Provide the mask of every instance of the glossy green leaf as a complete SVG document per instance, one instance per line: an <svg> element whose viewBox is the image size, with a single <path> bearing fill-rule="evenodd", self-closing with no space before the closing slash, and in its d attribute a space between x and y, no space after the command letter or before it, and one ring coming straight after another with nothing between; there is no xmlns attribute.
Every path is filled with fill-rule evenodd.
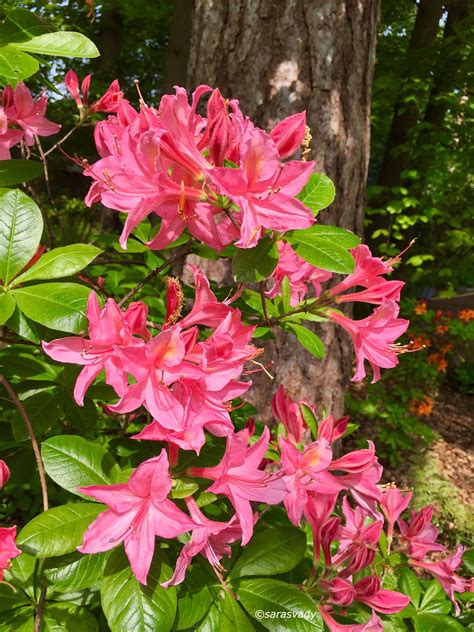
<svg viewBox="0 0 474 632"><path fill-rule="evenodd" d="M102 252L102 251L94 246L85 244L73 244L68 246L57 248L44 254L34 265L15 279L14 283L16 284L34 280L47 280L65 277L75 274L82 270Z"/></svg>
<svg viewBox="0 0 474 632"><path fill-rule="evenodd" d="M0 613L16 608L23 606L28 605L29 602L24 592L17 588L13 588L5 583L0 583Z"/></svg>
<svg viewBox="0 0 474 632"><path fill-rule="evenodd" d="M42 629L46 632L99 632L99 627L97 619L87 610L71 603L47 602L45 608L43 616L43 624Z"/></svg>
<svg viewBox="0 0 474 632"><path fill-rule="evenodd" d="M348 274L352 272L354 268L354 261L352 256L346 248L324 238L308 234L304 235L300 235L303 231L297 231L289 240L296 253L306 261L319 268L333 272L344 274Z"/></svg>
<svg viewBox="0 0 474 632"><path fill-rule="evenodd" d="M292 322L285 322L285 329L290 329L296 336L299 343L318 359L324 358L324 346L320 338L315 333L303 326Z"/></svg>
<svg viewBox="0 0 474 632"><path fill-rule="evenodd" d="M306 537L303 531L294 527L271 527L254 537L248 545L244 548L243 552L236 562L230 573L230 577L238 577L258 575L274 575L286 572L294 568L303 558L306 547Z"/></svg>
<svg viewBox="0 0 474 632"><path fill-rule="evenodd" d="M321 224L316 224L309 228L298 231L293 231L293 235L297 237L310 237L308 236L323 238L336 244L337 245L347 249L355 247L360 244L361 240L357 235L352 232L342 228L334 226L329 226Z"/></svg>
<svg viewBox="0 0 474 632"><path fill-rule="evenodd" d="M256 579L243 579L235 583L236 591L239 598L246 611L263 626L272 632L313 632L317 630L322 632L324 626L321 618L312 600L295 586L278 580L263 578Z"/></svg>
<svg viewBox="0 0 474 632"><path fill-rule="evenodd" d="M12 315L6 323L7 327L21 337L32 342L39 343L42 338L41 332L42 326L27 318L21 311L17 304Z"/></svg>
<svg viewBox="0 0 474 632"><path fill-rule="evenodd" d="M100 53L94 43L81 33L65 31L57 31L36 36L26 41L11 43L10 46L22 51L43 55L66 57L93 58L98 57Z"/></svg>
<svg viewBox="0 0 474 632"><path fill-rule="evenodd" d="M194 629L199 622L204 619L216 597L220 589L217 577L213 577L204 571L196 564L192 564L186 574L186 579L184 583L180 585L177 606L177 612L175 624L176 630L181 630Z"/></svg>
<svg viewBox="0 0 474 632"><path fill-rule="evenodd" d="M306 424L310 430L312 436L315 440L317 438L318 430L318 421L316 416L312 409L308 405L303 402L299 402L300 411Z"/></svg>
<svg viewBox="0 0 474 632"><path fill-rule="evenodd" d="M52 329L72 333L79 333L86 326L85 313L87 300L91 290L84 286L72 283L53 282L18 288L11 291L18 305L24 314L32 320Z"/></svg>
<svg viewBox="0 0 474 632"><path fill-rule="evenodd" d="M251 632L256 629L249 618L237 601L230 594L226 593L224 604L220 619L220 632Z"/></svg>
<svg viewBox="0 0 474 632"><path fill-rule="evenodd" d="M53 437L42 443L41 451L46 472L57 484L74 494L80 495L77 490L78 486L107 485L116 482L116 478L119 472L118 466L114 459L104 446L77 436L62 435Z"/></svg>
<svg viewBox="0 0 474 632"><path fill-rule="evenodd" d="M0 76L4 78L10 84L15 85L19 82L35 74L39 69L39 62L30 55L15 48L11 45L0 47Z"/></svg>
<svg viewBox="0 0 474 632"><path fill-rule="evenodd" d="M4 22L0 27L0 45L4 45L10 42L19 42L31 39L33 37L56 30L52 25L41 18L34 12L18 8L9 11Z"/></svg>
<svg viewBox="0 0 474 632"><path fill-rule="evenodd" d="M88 555L74 552L64 556L48 559L44 564L42 570L44 576L47 582L53 587L55 591L76 591L88 588L102 577L109 553L100 553L92 555Z"/></svg>
<svg viewBox="0 0 474 632"><path fill-rule="evenodd" d="M52 427L59 418L62 411L62 403L60 397L60 392L57 386L45 389L28 391L21 395L20 400L25 408L36 435L39 436L48 429ZM13 417L13 433L16 440L21 441L29 440L29 436L21 416L16 410Z"/></svg>
<svg viewBox="0 0 474 632"><path fill-rule="evenodd" d="M418 615L414 618L415 628L416 632L461 632L466 629L455 619L445 614L427 614L423 613Z"/></svg>
<svg viewBox="0 0 474 632"><path fill-rule="evenodd" d="M5 285L27 264L35 253L39 244L43 227L43 221L41 212L35 202L20 190L0 189L0 277Z"/></svg>
<svg viewBox="0 0 474 632"><path fill-rule="evenodd" d="M320 210L328 207L335 200L335 186L331 179L323 173L313 173L306 184L297 196L305 206L307 206L313 213L316 216Z"/></svg>
<svg viewBox="0 0 474 632"><path fill-rule="evenodd" d="M59 556L73 552L82 542L84 533L89 525L106 507L96 503L72 503L50 509L34 518L22 529L17 538L17 546L26 552L39 558L45 558Z"/></svg>
<svg viewBox="0 0 474 632"><path fill-rule="evenodd" d="M43 361L46 357L44 354L38 355L35 349L30 349L25 345L12 345L0 350L0 373L9 376L13 376L31 380L50 381L55 382L63 368L58 365L53 365Z"/></svg>
<svg viewBox="0 0 474 632"><path fill-rule="evenodd" d="M15 587L20 589L33 598L35 594L34 583L34 579L35 569L37 561L36 558L23 552L22 554L10 561L10 563L4 574L4 579Z"/></svg>
<svg viewBox="0 0 474 632"><path fill-rule="evenodd" d="M401 567L398 572L399 577L398 584L401 592L410 598L413 605L417 608L420 602L421 594L421 586L419 580L413 571L407 567Z"/></svg>
<svg viewBox="0 0 474 632"><path fill-rule="evenodd" d="M0 325L5 324L7 320L11 317L15 309L16 305L14 298L10 294L6 293L0 293Z"/></svg>
<svg viewBox="0 0 474 632"><path fill-rule="evenodd" d="M43 171L43 166L41 162L31 160L11 159L6 160L0 160L0 187L8 187L12 185L17 184L31 180L39 176Z"/></svg>
<svg viewBox="0 0 474 632"><path fill-rule="evenodd" d="M0 612L0 629L3 632L34 632L34 610L32 605L30 605L3 612Z"/></svg>
<svg viewBox="0 0 474 632"><path fill-rule="evenodd" d="M255 248L239 249L234 256L232 260L232 269L233 275L236 281L244 283L253 283L261 281L269 277L275 268L278 262L278 249L275 241L267 237L260 240Z"/></svg>
<svg viewBox="0 0 474 632"><path fill-rule="evenodd" d="M147 579L147 586L140 584L132 573L129 561L124 552L122 546L112 552L104 572L104 577L101 583L101 603L109 626L112 632L121 632L128 630L135 632L149 632L156 629L162 632L167 632L171 629L175 617L177 604L176 591L174 587L166 589L161 587L160 583L166 581L171 575L171 568L156 552Z"/></svg>
<svg viewBox="0 0 474 632"><path fill-rule="evenodd" d="M474 549L469 549L463 554L462 559L464 565L468 572L474 575Z"/></svg>

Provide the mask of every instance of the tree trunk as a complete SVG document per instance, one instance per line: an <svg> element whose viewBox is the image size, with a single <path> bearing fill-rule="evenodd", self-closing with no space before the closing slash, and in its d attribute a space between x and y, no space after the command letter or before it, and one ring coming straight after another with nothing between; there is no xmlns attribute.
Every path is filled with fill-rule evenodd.
<svg viewBox="0 0 474 632"><path fill-rule="evenodd" d="M319 0L287 0L283 2L268 0L196 0L188 72L188 84L191 88L201 83L219 87L224 96L240 99L241 110L263 128L271 128L284 117L305 109L313 137L312 148L318 171L323 171L334 180L337 192L336 200L329 210L321 213L320 222L333 223L362 234L364 197L369 151L369 125L371 90L379 9L379 0ZM271 371L275 376L275 384L284 383L294 395L323 403L335 416L343 412L343 392L353 353L350 342L345 334L328 323L319 330L327 347L324 361L317 361L298 344L291 334L278 332L274 341L266 345L265 364L274 361ZM269 419L272 384L263 372L254 379L255 386L250 392L262 418ZM216 275L223 274L221 266Z"/></svg>
<svg viewBox="0 0 474 632"><path fill-rule="evenodd" d="M439 24L443 11L443 0L421 0L418 8L414 27L406 55L407 83L401 85L398 99L395 105L394 114L386 144L381 168L378 180L379 185L392 187L399 186L402 180L401 173L409 167L413 137L420 113L420 105L425 99L424 88L427 84L432 70L432 63L436 57L437 39Z"/></svg>

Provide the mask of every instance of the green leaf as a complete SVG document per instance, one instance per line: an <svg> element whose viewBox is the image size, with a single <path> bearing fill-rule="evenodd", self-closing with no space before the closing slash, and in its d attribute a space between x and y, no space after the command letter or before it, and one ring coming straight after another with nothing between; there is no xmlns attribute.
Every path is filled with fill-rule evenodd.
<svg viewBox="0 0 474 632"><path fill-rule="evenodd" d="M322 234L318 234L314 233L314 227L299 231L293 231L285 236L298 255L313 265L322 269L338 273L347 274L351 273L354 268L354 261L352 256L346 249L351 246L344 245L349 242L343 239L342 244L340 239L334 240ZM318 227L326 230L333 227ZM338 229L345 233L342 229Z"/></svg>
<svg viewBox="0 0 474 632"><path fill-rule="evenodd" d="M313 173L306 184L297 196L300 201L312 211L315 216L317 215L319 211L329 206L335 200L335 186L331 179L323 173Z"/></svg>
<svg viewBox="0 0 474 632"><path fill-rule="evenodd" d="M239 580L236 584L236 590L242 604L248 613L267 629L273 632L307 632L322 631L324 626L321 618L312 600L295 586L273 579L259 578L254 579Z"/></svg>
<svg viewBox="0 0 474 632"><path fill-rule="evenodd" d="M171 497L179 499L186 498L193 495L199 488L199 485L193 480L189 478L183 477L185 478L175 478L173 481L173 487L171 493Z"/></svg>
<svg viewBox="0 0 474 632"><path fill-rule="evenodd" d="M41 18L36 14L25 9L14 9L9 12L4 22L0 27L0 43L2 46L10 42L21 42L32 38L32 37L56 30L52 25Z"/></svg>
<svg viewBox="0 0 474 632"><path fill-rule="evenodd" d="M296 336L300 344L317 358L320 359L324 357L324 346L320 338L315 333L303 326L298 324L286 321L284 324L285 329L290 329Z"/></svg>
<svg viewBox="0 0 474 632"><path fill-rule="evenodd" d="M10 294L6 293L2 293L0 296L0 325L5 324L7 320L11 317L15 309L16 304L14 298Z"/></svg>
<svg viewBox="0 0 474 632"><path fill-rule="evenodd" d="M312 236L326 239L346 249L353 248L360 244L361 240L357 235L352 232L339 227L316 224L309 228L298 231L293 231L294 237L308 236Z"/></svg>
<svg viewBox="0 0 474 632"><path fill-rule="evenodd" d="M463 554L462 559L463 563L465 567L469 573L474 574L474 549L469 549Z"/></svg>
<svg viewBox="0 0 474 632"><path fill-rule="evenodd" d="M222 612L220 622L220 632L251 632L255 630L255 628L236 600L230 595L226 593L223 611Z"/></svg>
<svg viewBox="0 0 474 632"><path fill-rule="evenodd" d="M17 539L17 546L26 552L39 558L44 558L60 556L74 551L82 542L84 533L89 525L106 507L96 503L72 503L54 508L40 514L31 520L20 532Z"/></svg>
<svg viewBox="0 0 474 632"><path fill-rule="evenodd" d="M43 171L43 166L41 162L36 162L32 160L9 159L7 160L0 160L0 187L6 187L31 180L39 176Z"/></svg>
<svg viewBox="0 0 474 632"><path fill-rule="evenodd" d="M175 624L176 630L195 629L196 625L205 617L215 599L220 588L216 577L212 577L201 569L197 564L192 564L186 574L186 581L180 587L177 605L177 616Z"/></svg>
<svg viewBox="0 0 474 632"><path fill-rule="evenodd" d="M19 190L0 189L0 277L5 285L27 264L35 253L39 244L43 227L43 221L40 209L26 194Z"/></svg>
<svg viewBox="0 0 474 632"><path fill-rule="evenodd" d="M13 376L33 380L50 381L55 382L59 374L63 369L59 366L54 366L43 361L38 356L34 354L34 349L30 350L24 345L12 345L8 347L0 350L0 373L9 376Z"/></svg>
<svg viewBox="0 0 474 632"><path fill-rule="evenodd" d="M306 403L300 402L299 404L302 416L306 424L310 430L312 436L315 440L317 438L318 430L318 421L315 414L312 410Z"/></svg>
<svg viewBox="0 0 474 632"><path fill-rule="evenodd" d="M435 614L446 614L450 612L452 608L452 604L448 599L440 584L435 580L430 582L423 596L419 609L420 613Z"/></svg>
<svg viewBox="0 0 474 632"><path fill-rule="evenodd" d="M259 241L256 247L247 249L239 249L234 256L232 260L232 269L233 275L236 281L244 283L255 283L264 280L270 276L278 263L278 250L275 240L265 237Z"/></svg>
<svg viewBox="0 0 474 632"><path fill-rule="evenodd" d="M290 282L287 276L284 276L283 280L281 284L282 305L283 307L284 313L290 311L291 307L291 289Z"/></svg>
<svg viewBox="0 0 474 632"><path fill-rule="evenodd" d="M171 630L175 616L177 604L176 591L173 586L165 590L160 584L171 576L171 567L156 553L150 568L146 586L139 583L131 571L130 564L121 547L113 552L107 564L101 584L101 603L109 626L112 632L123 632L127 630L135 632L149 632L153 630L164 632Z"/></svg>
<svg viewBox="0 0 474 632"><path fill-rule="evenodd" d="M466 629L453 618L443 614L425 614L423 613L416 616L414 620L416 632L461 632Z"/></svg>
<svg viewBox="0 0 474 632"><path fill-rule="evenodd" d="M37 560L33 556L23 553L11 561L9 567L5 570L4 579L16 587L27 593L30 597L34 598L35 595L34 580L35 569Z"/></svg>
<svg viewBox="0 0 474 632"><path fill-rule="evenodd" d="M33 606L29 605L28 607L21 607L12 611L10 610L0 613L0 629L4 632L34 632L34 613Z"/></svg>
<svg viewBox="0 0 474 632"><path fill-rule="evenodd" d="M54 587L54 589L62 592L83 590L91 586L102 577L109 553L100 553L92 555L88 555L74 552L67 555L46 560L43 566L42 571L47 582Z"/></svg>
<svg viewBox="0 0 474 632"><path fill-rule="evenodd" d="M47 632L98 632L99 628L97 619L89 612L86 609L70 603L47 602L44 610L42 631Z"/></svg>
<svg viewBox="0 0 474 632"><path fill-rule="evenodd" d="M74 494L80 495L77 490L78 486L101 485L107 485L115 482L119 471L118 465L106 448L99 444L87 440L81 437L65 435L66 436L56 436L43 442L41 451L45 469L48 475L60 486Z"/></svg>
<svg viewBox="0 0 474 632"><path fill-rule="evenodd" d="M57 31L36 36L24 42L19 42L11 43L10 46L22 51L43 55L66 57L93 58L98 57L100 54L94 43L81 33L64 31Z"/></svg>
<svg viewBox="0 0 474 632"><path fill-rule="evenodd" d="M34 265L19 276L14 281L15 285L28 281L37 280L46 280L65 277L75 274L83 269L103 251L91 245L81 244L74 244L68 246L57 248L44 254Z"/></svg>
<svg viewBox="0 0 474 632"><path fill-rule="evenodd" d="M4 583L0 583L0 612L2 612L30 604L25 594L22 590L16 589L12 589L12 587Z"/></svg>
<svg viewBox="0 0 474 632"><path fill-rule="evenodd" d="M10 84L15 85L19 82L35 74L39 69L39 62L31 56L21 51L14 48L10 45L0 47L0 76L4 78Z"/></svg>
<svg viewBox="0 0 474 632"><path fill-rule="evenodd" d="M78 284L62 282L53 282L18 288L11 291L18 305L24 314L32 320L52 329L70 333L79 333L86 326L85 313L87 301L91 289Z"/></svg>
<svg viewBox="0 0 474 632"><path fill-rule="evenodd" d="M304 555L306 547L306 537L303 531L294 527L271 527L254 537L244 549L242 554L237 560L230 573L229 577L238 577L258 575L274 575L286 572L292 569L300 562Z"/></svg>
<svg viewBox="0 0 474 632"><path fill-rule="evenodd" d="M62 407L59 395L60 393L58 387L53 387L46 389L27 391L21 395L20 399L24 407L33 426L36 435L38 436L53 426L60 416L62 411ZM30 439L20 414L17 410L13 417L13 432L14 436L17 441L24 441Z"/></svg>
<svg viewBox="0 0 474 632"><path fill-rule="evenodd" d="M421 586L417 577L413 571L407 567L401 567L399 570L399 577L398 584L400 589L405 595L409 597L415 608L418 608L421 596Z"/></svg>
<svg viewBox="0 0 474 632"><path fill-rule="evenodd" d="M6 324L9 329L16 333L21 337L32 342L39 343L43 336L41 334L41 326L28 319L21 311L17 304L14 311L14 312Z"/></svg>

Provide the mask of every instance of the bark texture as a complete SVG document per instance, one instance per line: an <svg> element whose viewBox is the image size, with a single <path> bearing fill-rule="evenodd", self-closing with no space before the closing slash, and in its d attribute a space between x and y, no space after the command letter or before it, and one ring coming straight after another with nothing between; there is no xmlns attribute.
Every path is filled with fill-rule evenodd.
<svg viewBox="0 0 474 632"><path fill-rule="evenodd" d="M202 82L219 87L224 95L238 98L243 112L253 118L260 127L269 128L286 116L305 109L313 137L312 150L318 171L326 172L335 182L337 195L335 203L320 215L319 221L338 225L362 234L364 197L369 151L369 126L371 91L380 0L284 0L195 0L187 86L193 88ZM350 342L343 332L327 324L320 332L326 345L326 358L320 362L300 347L292 335L277 332L276 341L266 345L265 362L275 376L275 384L283 382L294 395L322 403L337 416L343 411L343 386L347 378L353 353ZM264 373L255 378L251 393L262 416L268 418L270 397L274 385ZM225 273L221 268L213 272L219 281Z"/></svg>

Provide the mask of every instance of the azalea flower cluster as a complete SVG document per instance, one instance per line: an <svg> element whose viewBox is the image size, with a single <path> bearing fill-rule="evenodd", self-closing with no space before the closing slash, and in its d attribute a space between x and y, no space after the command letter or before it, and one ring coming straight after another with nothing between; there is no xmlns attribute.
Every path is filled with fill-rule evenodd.
<svg viewBox="0 0 474 632"><path fill-rule="evenodd" d="M394 368L398 363L398 354L407 351L407 347L399 346L393 343L408 329L409 320L398 318L400 294L405 282L394 280L387 280L384 276L393 271L393 265L399 261L399 256L387 261L373 256L368 246L362 244L351 250L355 263L354 271L329 289L323 290L322 283L329 281L333 278L333 274L315 267L301 259L288 243L282 241L278 243L279 253L279 262L272 275L273 286L267 293L269 299L281 294L284 277L288 279L290 288L290 303L294 306L299 305L307 296L310 289L316 297L329 303L364 302L377 306L371 315L361 320L353 320L338 310L332 309L325 310L325 315L345 329L351 336L355 348L356 358L356 370L353 380L358 382L366 377L365 361L369 362L373 372L373 382L380 380L380 368ZM362 289L352 291L357 287Z"/></svg>
<svg viewBox="0 0 474 632"><path fill-rule="evenodd" d="M80 84L78 76L73 70L69 70L65 76L64 82L67 90L75 101L79 111L80 119L83 120L87 115L98 112L111 113L116 111L120 102L124 98L118 81L114 80L103 95L98 99L89 105L89 94L91 79L90 73L84 78Z"/></svg>
<svg viewBox="0 0 474 632"><path fill-rule="evenodd" d="M43 94L35 101L30 91L24 83L19 83L14 90L9 84L3 89L0 99L0 160L7 160L11 158L10 149L22 141L28 146L35 145L35 136L50 136L56 134L60 129L60 125L45 118L47 103L47 97Z"/></svg>
<svg viewBox="0 0 474 632"><path fill-rule="evenodd" d="M238 101L224 99L219 91L203 84L194 91L190 104L185 89L176 87L176 95L164 95L157 109L142 102L137 112L126 99L120 99L114 115L96 125L95 140L101 159L85 169L84 174L94 180L85 202L90 205L100 200L106 207L128 214L119 242L125 247L129 235L144 218L154 212L161 220L159 232L148 244L152 249L162 249L177 239L186 228L198 240L218 251L232 242L241 249L254 247L267 229L279 233L311 226L315 216L296 196L307 182L314 169L314 163L287 159L299 149L306 135L305 113L297 114L284 119L269 133L256 127L239 109ZM204 94L209 94L206 118L198 113L199 103Z"/></svg>
<svg viewBox="0 0 474 632"><path fill-rule="evenodd" d="M313 533L315 567L319 569L311 587L321 602L321 614L331 630L337 630L337 611L358 601L372 608L372 630L383 630L377 613L389 614L403 609L410 600L400 593L382 588L380 577L372 570L382 532L386 525L388 546L406 555L412 565L422 567L439 579L453 600L453 591L465 590L465 582L455 574L463 549L439 563L425 561L426 553L446 550L436 542L437 530L431 523L431 507L414 514L408 524L400 518L412 495L380 486L382 472L373 443L335 459L332 446L347 430L348 418L322 420L312 441L300 407L280 385L272 401L273 412L284 431L277 436L266 426L257 439L253 423L236 432L230 414L233 399L245 393L252 383L241 379L247 362L252 362L259 351L250 342L255 327L242 325L240 311L230 306L233 299L219 303L204 274L194 265L195 301L187 316L181 317L183 298L179 283L174 279L167 279L166 315L160 333L152 336L144 303L132 303L124 312L110 298L102 309L95 294L91 293L87 309L89 335L68 337L42 344L46 353L55 360L83 365L75 387L75 400L81 405L88 388L102 370L120 400L108 409L120 413L134 412L143 405L154 419L133 439L166 442L158 455L141 463L126 483L81 487L78 491L108 506L88 528L78 551L92 553L109 550L123 542L133 572L141 583L146 583L157 538L172 539L190 533L177 558L174 573L164 586L180 584L195 555L204 555L224 583L222 557L232 555L231 545L239 541L244 547L252 538L259 507L282 504L294 525L307 521ZM188 467L184 474L200 483L201 490L227 500L229 509L225 520L209 519L191 492L180 507L169 497L176 477L184 475L179 469L179 450L194 450L198 455L207 438L206 432L226 439L225 453L217 465ZM211 331L210 335L200 336L202 325ZM342 517L335 513L342 500Z"/></svg>

